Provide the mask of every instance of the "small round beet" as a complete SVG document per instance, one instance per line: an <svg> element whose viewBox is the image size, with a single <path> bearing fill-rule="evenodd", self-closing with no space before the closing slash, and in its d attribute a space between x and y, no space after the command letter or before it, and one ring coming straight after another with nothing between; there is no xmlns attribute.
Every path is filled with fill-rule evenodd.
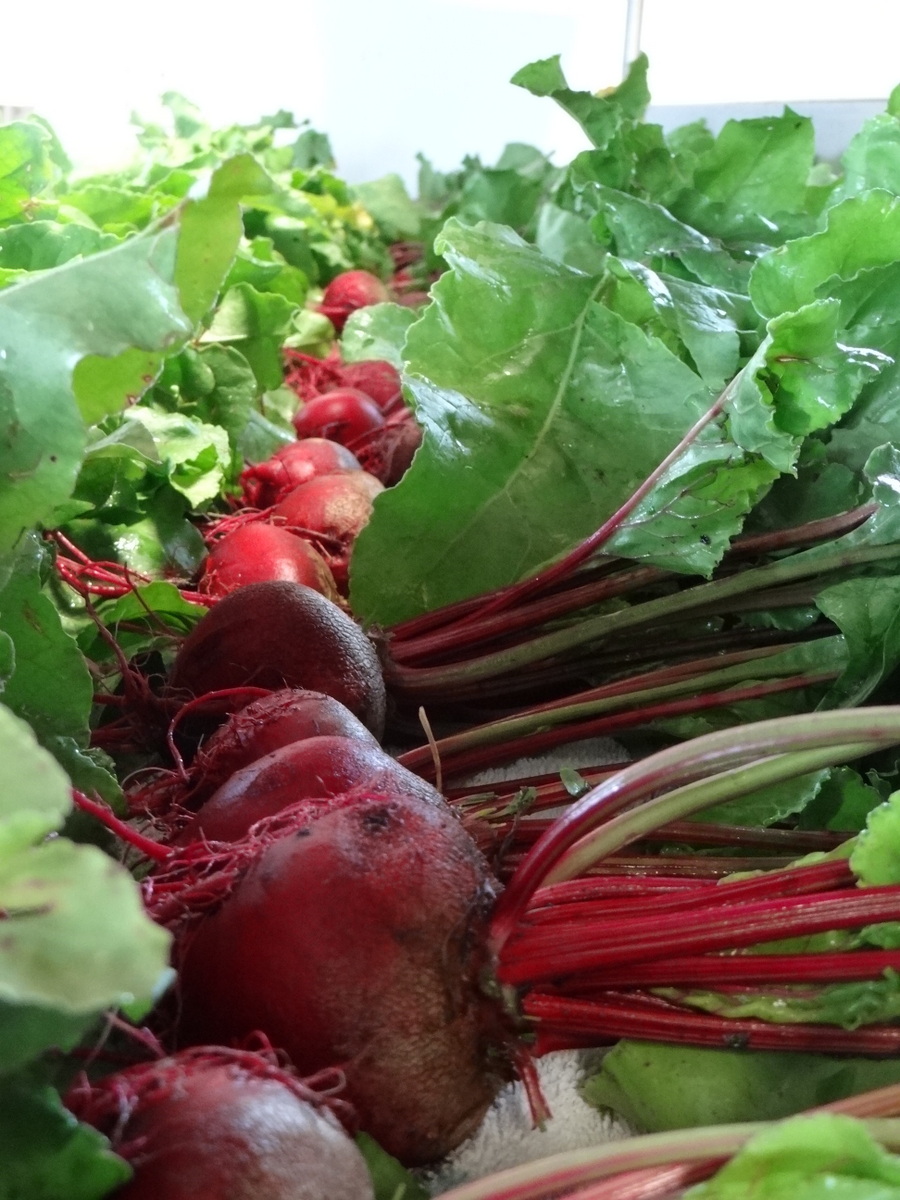
<svg viewBox="0 0 900 1200"><path fill-rule="evenodd" d="M377 652L366 634L338 605L305 585L284 581L249 584L224 597L201 619L182 644L169 675L169 690L197 698L218 690L251 686L274 690L293 686L323 692L340 701L379 738L383 731L385 711L385 687Z"/></svg>
<svg viewBox="0 0 900 1200"><path fill-rule="evenodd" d="M343 272L334 278L325 288L319 311L329 318L337 331L341 331L349 315L360 308L391 300L391 294L383 282L370 272L360 269Z"/></svg>
<svg viewBox="0 0 900 1200"><path fill-rule="evenodd" d="M293 424L299 438L316 437L327 438L346 446L383 424L383 415L373 399L363 392L354 388L344 387L317 396L303 404L293 418Z"/></svg>
<svg viewBox="0 0 900 1200"><path fill-rule="evenodd" d="M393 365L385 360L371 359L343 365L340 369L341 386L360 390L371 398L382 411L399 398L401 393L401 381L399 373Z"/></svg>
<svg viewBox="0 0 900 1200"><path fill-rule="evenodd" d="M109 1137L113 1147L135 1170L132 1180L115 1191L116 1200L322 1200L373 1200L371 1178L361 1153L331 1111L298 1080L254 1054L205 1046L110 1075L92 1089L74 1089L66 1101L75 1114Z"/></svg>
<svg viewBox="0 0 900 1200"><path fill-rule="evenodd" d="M301 800L339 796L355 788L374 792L399 791L439 804L446 803L434 787L404 767L382 749L373 738L368 742L343 736L314 736L295 741L258 758L231 774L200 808L198 813L178 835L174 844L183 845L202 839L234 842L244 837L252 825L266 817L273 816Z"/></svg>
<svg viewBox="0 0 900 1200"><path fill-rule="evenodd" d="M355 539L370 517L374 499L385 489L380 481L366 471L321 475L294 489L275 506L271 519L283 522L286 528L314 541L331 570L340 592L345 595L348 583L350 558Z"/></svg>
<svg viewBox="0 0 900 1200"><path fill-rule="evenodd" d="M361 467L356 457L347 447L326 438L310 437L284 445L265 461L248 466L241 475L244 502L251 507L268 508L293 488L319 474L331 473L342 470L355 470Z"/></svg>
<svg viewBox="0 0 900 1200"><path fill-rule="evenodd" d="M303 584L334 600L338 595L336 584L329 566L321 555L309 542L281 527L260 521L253 521L239 527L216 542L206 558L199 586L200 591L214 598L220 598L248 584L272 580L282 580Z"/></svg>
<svg viewBox="0 0 900 1200"><path fill-rule="evenodd" d="M176 816L200 806L235 773L282 747L306 739L330 736L358 740L378 747L377 739L349 709L332 697L321 692L297 688L288 688L268 693L233 712L201 745L192 761L188 779L178 781L164 788L157 780L150 784L150 791L133 790L132 800L139 808L146 794L154 803L156 813L175 809Z"/></svg>

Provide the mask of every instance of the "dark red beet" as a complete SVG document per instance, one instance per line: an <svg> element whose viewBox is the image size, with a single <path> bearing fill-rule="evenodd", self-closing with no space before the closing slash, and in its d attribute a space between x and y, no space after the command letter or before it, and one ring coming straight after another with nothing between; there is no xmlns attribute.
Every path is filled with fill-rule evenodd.
<svg viewBox="0 0 900 1200"><path fill-rule="evenodd" d="M373 431L357 449L359 460L362 468L376 477L386 486L392 486L397 483L412 463L413 458L422 441L422 431L411 412L407 411L399 420L389 420L379 429Z"/></svg>
<svg viewBox="0 0 900 1200"><path fill-rule="evenodd" d="M433 803L444 804L443 798L431 785L405 768L383 750L373 738L367 741L345 736L312 736L286 745L252 761L232 774L201 807L196 816L178 835L176 844L183 845L196 840L236 841L245 836L251 825L302 800L337 796L355 788L377 793L400 792L418 797Z"/></svg>
<svg viewBox="0 0 900 1200"><path fill-rule="evenodd" d="M354 454L346 447L326 438L310 437L283 446L268 459L247 467L241 475L244 502L251 507L268 508L295 487L320 474L359 469L360 465Z"/></svg>
<svg viewBox="0 0 900 1200"><path fill-rule="evenodd" d="M314 541L331 569L339 590L344 594L347 588L350 556L355 539L370 517L374 498L385 489L380 481L365 471L319 476L295 489L281 500L273 509L272 520L283 522L286 527Z"/></svg>
<svg viewBox="0 0 900 1200"><path fill-rule="evenodd" d="M347 446L383 424L383 416L376 403L365 392L349 387L342 387L317 396L301 405L293 420L293 425L299 438L316 437L326 438Z"/></svg>
<svg viewBox="0 0 900 1200"><path fill-rule="evenodd" d="M485 971L484 928L496 888L486 863L454 815L444 806L398 796L361 798L337 808L264 849L221 905L189 926L178 947L180 1035L182 1043L236 1040L259 1028L282 1047L301 1072L313 1072L327 1065L341 1067L347 1080L346 1098L356 1109L362 1128L409 1166L436 1161L475 1130L510 1068L502 1049L506 1039L499 1005L479 987Z"/></svg>
<svg viewBox="0 0 900 1200"><path fill-rule="evenodd" d="M345 364L340 368L341 386L357 389L369 396L383 412L401 395L401 382L399 372L386 360L373 359Z"/></svg>
<svg viewBox="0 0 900 1200"><path fill-rule="evenodd" d="M111 1138L112 1148L135 1168L134 1178L113 1193L117 1200L322 1200L373 1200L371 1178L361 1153L339 1122L308 1087L262 1060L254 1067L255 1055L208 1047L128 1069L106 1078L95 1089L75 1089L67 1101L77 1115Z"/></svg>
<svg viewBox="0 0 900 1200"><path fill-rule="evenodd" d="M200 592L215 598L220 598L247 584L273 580L284 580L306 585L332 600L338 599L338 590L330 568L320 553L307 541L283 528L260 521L253 521L239 527L215 543L205 561L199 587Z"/></svg>
<svg viewBox="0 0 900 1200"><path fill-rule="evenodd" d="M344 272L335 277L325 289L319 311L330 319L338 332L342 330L348 316L359 308L391 300L390 292L382 281L368 271L357 269Z"/></svg>
<svg viewBox="0 0 900 1200"><path fill-rule="evenodd" d="M324 692L340 701L379 738L384 729L385 687L376 650L361 628L333 602L302 584L278 581L250 584L224 597L192 630L177 653L169 678L170 691L198 697L218 690L254 686L276 691L289 686Z"/></svg>

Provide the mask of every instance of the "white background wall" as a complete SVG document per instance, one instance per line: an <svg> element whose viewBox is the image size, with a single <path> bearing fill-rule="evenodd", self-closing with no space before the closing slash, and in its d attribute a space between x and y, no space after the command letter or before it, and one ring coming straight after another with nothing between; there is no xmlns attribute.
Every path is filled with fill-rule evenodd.
<svg viewBox="0 0 900 1200"><path fill-rule="evenodd" d="M529 141L565 161L583 145L580 132L554 105L508 85L510 74L529 61L559 52L572 86L593 90L621 79L627 0L266 0L234 10L202 0L166 0L127 9L120 0L46 0L42 7L9 4L0 19L0 104L31 105L55 125L68 151L85 170L118 165L134 150L129 113L158 116L158 98L167 88L184 93L216 124L247 121L284 106L329 134L343 174L355 181L393 170L414 179L416 151L423 150L439 167L451 168L468 152L493 161L508 140ZM769 102L859 98L883 99L900 79L900 4L895 0L858 0L841 5L805 0L644 0L641 45L650 56L650 81L655 105L711 104L744 100Z"/></svg>

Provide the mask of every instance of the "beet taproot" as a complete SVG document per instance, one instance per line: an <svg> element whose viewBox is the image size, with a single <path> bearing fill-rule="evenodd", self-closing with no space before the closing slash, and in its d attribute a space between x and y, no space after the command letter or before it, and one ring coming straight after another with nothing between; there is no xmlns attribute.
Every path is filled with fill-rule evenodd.
<svg viewBox="0 0 900 1200"><path fill-rule="evenodd" d="M282 1047L300 1072L314 1072L328 1065L341 1068L361 1127L408 1166L438 1160L475 1130L511 1068L505 1052L508 1037L502 1008L481 986L489 965L483 935L497 887L481 854L450 809L408 796L363 796L330 811L261 849L224 901L182 930L176 947L180 1044L239 1040L257 1028Z"/></svg>
<svg viewBox="0 0 900 1200"><path fill-rule="evenodd" d="M68 1107L111 1139L112 1148L129 1162L136 1174L113 1193L117 1200L323 1200L373 1200L372 1179L360 1151L328 1107L299 1080L251 1053L207 1046L117 1072L94 1087L82 1086L67 1097Z"/></svg>
<svg viewBox="0 0 900 1200"><path fill-rule="evenodd" d="M205 559L199 584L200 593L219 599L247 584L275 580L282 580L303 584L335 601L339 593L331 570L321 554L306 540L281 527L261 521L252 521L240 526L217 541Z"/></svg>
<svg viewBox="0 0 900 1200"><path fill-rule="evenodd" d="M338 442L322 437L306 437L283 446L267 459L246 467L240 476L245 504L261 509L270 507L291 490L319 474L333 473L337 471L360 469L360 464L353 452Z"/></svg>
<svg viewBox="0 0 900 1200"><path fill-rule="evenodd" d="M272 520L282 522L286 528L313 541L330 567L339 590L345 594L348 584L350 559L356 538L371 516L374 499L384 490L384 486L375 476L361 470L356 472L321 475L292 490L273 509Z"/></svg>
<svg viewBox="0 0 900 1200"><path fill-rule="evenodd" d="M363 269L354 269L339 273L326 287L318 310L329 318L337 331L341 332L350 314L360 308L391 300L391 295L385 284L370 272Z"/></svg>
<svg viewBox="0 0 900 1200"><path fill-rule="evenodd" d="M339 606L306 585L282 580L249 584L225 596L199 622L183 642L175 658L168 680L168 693L195 698L220 690L253 686L273 691L293 686L323 692L342 702L378 738L383 731L385 714L385 688L377 652L367 635Z"/></svg>
<svg viewBox="0 0 900 1200"><path fill-rule="evenodd" d="M382 749L374 739L367 741L341 736L316 736L294 741L258 758L230 775L200 808L197 814L178 835L177 844L182 845L194 840L238 841L258 821L276 814L300 800L335 797L353 789L363 789L374 792L402 791L439 805L445 803L439 792L431 785L402 766Z"/></svg>

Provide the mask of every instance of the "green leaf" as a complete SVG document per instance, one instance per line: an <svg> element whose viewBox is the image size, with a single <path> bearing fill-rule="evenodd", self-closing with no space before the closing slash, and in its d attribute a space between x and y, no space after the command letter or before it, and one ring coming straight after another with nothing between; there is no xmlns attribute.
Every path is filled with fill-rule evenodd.
<svg viewBox="0 0 900 1200"><path fill-rule="evenodd" d="M846 640L849 652L849 661L845 670L829 691L825 702L828 707L847 707L862 704L879 684L890 675L900 661L900 576L879 576L876 587L870 578L848 579L818 593L816 603L821 612L838 626Z"/></svg>
<svg viewBox="0 0 900 1200"><path fill-rule="evenodd" d="M42 553L35 539L28 538L6 585L0 591L0 629L13 641L16 667L2 694L6 706L29 723L41 744L53 754L76 786L88 792L96 792L115 802L119 797L119 788L110 772L86 751L89 739L89 722L94 688L87 666L73 638L65 631L57 608L41 588L40 568Z"/></svg>
<svg viewBox="0 0 900 1200"><path fill-rule="evenodd" d="M372 1180L375 1200L426 1200L428 1194L422 1184L401 1165L398 1160L389 1155L366 1133L357 1133L355 1141L366 1161Z"/></svg>
<svg viewBox="0 0 900 1200"><path fill-rule="evenodd" d="M259 292L248 283L240 283L231 287L221 299L208 329L201 338L201 342L227 344L240 351L253 368L261 391L277 387L283 379L281 348L298 306L278 293Z"/></svg>
<svg viewBox="0 0 900 1200"><path fill-rule="evenodd" d="M758 1120L773 1120L900 1080L900 1062L808 1054L756 1051L751 1054L734 1051L622 1040L604 1056L598 1071L589 1076L583 1088L585 1099L600 1108L609 1107L643 1131L648 1132Z"/></svg>
<svg viewBox="0 0 900 1200"><path fill-rule="evenodd" d="M38 271L51 269L71 260L112 248L120 242L117 237L80 224L62 224L50 221L35 221L25 224L9 226L0 231L0 266L5 268Z"/></svg>
<svg viewBox="0 0 900 1200"><path fill-rule="evenodd" d="M646 84L647 58L642 53L631 64L626 78L619 87L597 94L569 89L561 69L559 55L532 63L518 71L510 80L514 85L521 86L537 96L550 96L579 123L596 147L606 147L625 121L638 121L651 98Z"/></svg>
<svg viewBox="0 0 900 1200"><path fill-rule="evenodd" d="M705 810L698 819L702 821L758 827L765 827L784 820L801 812L813 801L828 778L830 771L823 770L762 789L742 798Z"/></svg>
<svg viewBox="0 0 900 1200"><path fill-rule="evenodd" d="M375 221L385 239L391 242L418 239L421 233L422 214L418 206L410 197L400 176L395 174L389 174L377 180L353 185L353 193Z"/></svg>
<svg viewBox="0 0 900 1200"><path fill-rule="evenodd" d="M28 724L0 704L0 858L28 846L59 827L72 805L69 780L60 766L38 743L34 733Z"/></svg>
<svg viewBox="0 0 900 1200"><path fill-rule="evenodd" d="M417 314L410 308L391 303L381 303L364 307L352 313L345 324L341 339L341 354L344 361L353 362L369 359L383 359L402 369L403 350L408 330L417 318Z"/></svg>
<svg viewBox="0 0 900 1200"><path fill-rule="evenodd" d="M674 215L705 234L730 240L775 245L816 228L817 214L827 199L829 187L810 189L809 178L815 159L814 131L811 120L786 108L783 115L728 121L708 150L699 157L694 170L692 183L671 206Z"/></svg>
<svg viewBox="0 0 900 1200"><path fill-rule="evenodd" d="M73 384L73 369L86 355L102 355L113 359L134 347L155 353L186 337L190 331L171 281L179 229L173 227L126 242L114 249L24 281L0 294L0 503L0 560L27 528L49 519L55 508L70 497L85 447L85 430Z"/></svg>
<svg viewBox="0 0 900 1200"><path fill-rule="evenodd" d="M407 332L405 381L426 436L412 468L400 483L378 498L372 519L355 544L351 599L358 616L386 623L510 581L566 549L591 532L622 503L712 402L702 380L664 346L596 303L603 283L548 260L509 231L487 225L469 229L450 221L439 245L453 267L434 287L432 304ZM708 480L709 458L731 460L735 448L718 449L714 430L683 466ZM381 567L389 544L392 569L387 582Z"/></svg>
<svg viewBox="0 0 900 1200"><path fill-rule="evenodd" d="M0 1161L4 1165L0 1177L0 1200L100 1200L132 1176L131 1168L110 1150L107 1140L90 1127L81 1124L62 1106L56 1093L49 1087L39 1087L24 1080L5 1083L0 1100Z"/></svg>
<svg viewBox="0 0 900 1200"><path fill-rule="evenodd" d="M146 916L137 886L127 871L98 848L61 838L0 856L0 908L6 913L3 942L0 946L0 998L11 1003L35 1005L74 1015L97 1013L102 1009L137 1000L150 1001L165 970L170 936Z"/></svg>
<svg viewBox="0 0 900 1200"><path fill-rule="evenodd" d="M754 266L750 282L750 296L757 308L766 318L798 309L825 296L840 294L841 285L868 269L896 264L900 254L900 200L889 192L877 190L844 201L829 211L825 230L797 240L761 258Z"/></svg>
<svg viewBox="0 0 900 1200"><path fill-rule="evenodd" d="M193 322L200 321L207 313L218 293L227 271L233 260L243 229L239 201L248 195L265 194L271 190L272 184L267 174L251 155L245 154L227 160L213 173L208 194L203 200L188 201L179 218L184 235L179 239L175 278L184 311Z"/></svg>
<svg viewBox="0 0 900 1200"><path fill-rule="evenodd" d="M887 800L869 813L865 829L858 834L850 859L850 866L864 886L880 886L900 883L900 793L895 792Z"/></svg>
<svg viewBox="0 0 900 1200"><path fill-rule="evenodd" d="M17 218L24 214L32 198L41 192L54 178L56 173L51 155L51 139L46 129L36 122L14 122L0 128L0 221Z"/></svg>
<svg viewBox="0 0 900 1200"><path fill-rule="evenodd" d="M900 1196L900 1159L886 1151L861 1122L841 1115L811 1114L796 1117L757 1134L709 1180L684 1193L692 1200L745 1200L750 1196L763 1200L893 1200Z"/></svg>
<svg viewBox="0 0 900 1200"><path fill-rule="evenodd" d="M0 1002L0 1091L7 1081L2 1077L25 1066L50 1047L58 1051L67 1051L75 1047L96 1020L95 1014L73 1014L42 1006Z"/></svg>
<svg viewBox="0 0 900 1200"><path fill-rule="evenodd" d="M153 437L157 453L165 474L174 489L182 494L192 506L198 506L218 496L229 473L231 455L227 433L219 426L205 423L179 413L162 413L143 406L137 406L128 411L128 420L145 426Z"/></svg>

